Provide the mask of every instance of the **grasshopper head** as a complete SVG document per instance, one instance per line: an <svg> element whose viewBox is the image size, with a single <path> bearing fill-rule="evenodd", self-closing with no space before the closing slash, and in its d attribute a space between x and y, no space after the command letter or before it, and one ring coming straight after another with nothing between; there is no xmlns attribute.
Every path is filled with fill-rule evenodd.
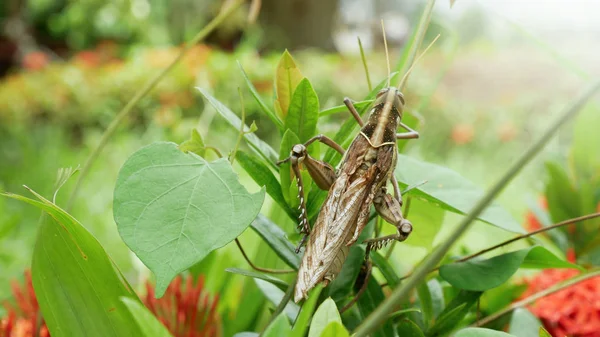
<svg viewBox="0 0 600 337"><path fill-rule="evenodd" d="M384 88L378 92L374 105L375 107L379 106L384 107L385 103L391 101L392 105L392 111L398 114L398 118L402 118L403 109L405 102L403 94L397 88L393 87Z"/></svg>

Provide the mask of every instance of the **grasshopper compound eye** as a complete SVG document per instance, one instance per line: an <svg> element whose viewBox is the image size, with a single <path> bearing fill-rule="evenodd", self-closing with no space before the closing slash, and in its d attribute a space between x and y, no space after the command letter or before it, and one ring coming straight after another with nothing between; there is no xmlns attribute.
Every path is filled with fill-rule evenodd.
<svg viewBox="0 0 600 337"><path fill-rule="evenodd" d="M404 220L400 228L400 232L404 234L405 235L409 235L412 231L412 225L408 220Z"/></svg>
<svg viewBox="0 0 600 337"><path fill-rule="evenodd" d="M377 93L376 98L380 98L382 96L390 90L390 88L384 88L382 89Z"/></svg>
<svg viewBox="0 0 600 337"><path fill-rule="evenodd" d="M292 155L296 156L297 157L303 157L305 152L306 152L306 148L304 145L300 144L297 144L293 146L292 151Z"/></svg>

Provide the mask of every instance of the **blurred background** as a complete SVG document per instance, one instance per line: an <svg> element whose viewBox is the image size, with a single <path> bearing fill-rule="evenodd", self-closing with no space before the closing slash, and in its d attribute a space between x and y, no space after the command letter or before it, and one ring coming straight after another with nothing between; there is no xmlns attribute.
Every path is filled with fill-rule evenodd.
<svg viewBox="0 0 600 337"><path fill-rule="evenodd" d="M388 76L379 20L384 19L393 68L425 4L415 0L264 0L256 24L247 24L247 5L189 53L158 86L135 107L135 112L113 137L82 186L71 213L95 235L131 282L148 276L119 238L112 214L112 194L118 171L128 156L140 147L160 139L182 143L196 127L207 142L227 153L234 146L236 134L199 96L194 86L206 88L237 113L241 112L237 89L242 86L249 120L258 123L257 134L278 149L278 134L248 93L235 60L239 60L260 93L270 102L273 95L273 75L282 50L289 48L303 74L314 84L322 109L342 104L344 95L360 101L369 91L358 49L357 37L361 38L374 84ZM24 184L46 196L51 196L58 168L82 165L111 120L143 84L174 60L182 44L194 36L218 12L223 3L217 0L3 0L0 6L0 190L22 193ZM408 112L422 116L421 139L409 142L404 153L449 167L485 189L504 172L510 163L533 141L569 101L600 73L598 58L600 40L599 1L481 1L457 0L451 8L449 0L437 2L425 42L429 43L439 32L440 38L419 62L408 83L406 91ZM555 162L575 184L599 181L597 125L598 103L596 99L582 113L588 120L564 126L552 142L503 193L498 201L519 221L524 222L526 212L537 206L550 178L546 163ZM10 279L20 279L29 266L40 212L20 202L0 197L0 301L10 295ZM209 289L225 298L220 305L227 307L235 300L226 296L225 267L247 266L233 246L210 256L224 262L207 277ZM479 249L510 235L480 223L457 249ZM254 233L244 233L244 241L259 264L276 266L274 254L261 252ZM340 112L320 121L319 131L333 133L349 115ZM395 252L409 257L398 264L411 264L426 252L403 244ZM58 205L64 204L73 183L69 182L58 198ZM251 191L259 188L239 170L242 180ZM596 185L590 204L598 205L600 188ZM456 216L446 214L444 231L455 222ZM586 161L572 160L576 151L585 152ZM588 148L574 150L576 143Z"/></svg>

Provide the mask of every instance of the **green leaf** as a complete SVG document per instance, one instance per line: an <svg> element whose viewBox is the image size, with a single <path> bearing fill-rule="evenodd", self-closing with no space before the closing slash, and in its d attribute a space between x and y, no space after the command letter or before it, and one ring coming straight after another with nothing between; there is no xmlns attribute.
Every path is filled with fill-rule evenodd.
<svg viewBox="0 0 600 337"><path fill-rule="evenodd" d="M559 222L576 217L581 215L580 210L579 196L578 193L572 185L566 172L559 164L552 162L546 163L546 167L549 178L546 184L546 188L545 195L547 199L549 212L554 222Z"/></svg>
<svg viewBox="0 0 600 337"><path fill-rule="evenodd" d="M261 140L253 133L247 133L251 130L244 124L244 138L250 147L275 169L276 167L274 163L277 161L277 153L266 143ZM237 131L239 131L241 127L241 121L236 114L211 95L206 90L197 87L196 89L202 94L222 117Z"/></svg>
<svg viewBox="0 0 600 337"><path fill-rule="evenodd" d="M425 337L424 333L423 332L416 323L408 319L403 319L397 324L396 328L397 336L406 337Z"/></svg>
<svg viewBox="0 0 600 337"><path fill-rule="evenodd" d="M191 152L203 157L205 156L205 145L201 136L196 129L192 129L190 138L179 145L179 149L184 152Z"/></svg>
<svg viewBox="0 0 600 337"><path fill-rule="evenodd" d="M334 322L329 323L325 328L321 334L320 337L350 337L349 333L342 323L334 321Z"/></svg>
<svg viewBox="0 0 600 337"><path fill-rule="evenodd" d="M263 239L287 265L297 270L300 264L301 259L299 255L295 253L295 248L286 237L285 232L279 227L277 225L261 214L258 215L258 216L251 224L252 229L263 238Z"/></svg>
<svg viewBox="0 0 600 337"><path fill-rule="evenodd" d="M240 165L259 186L265 186L267 192L271 197L291 218L296 219L296 216L293 210L287 204L283 196L280 183L270 169L256 156L246 153L243 151L238 151L236 154L236 160Z"/></svg>
<svg viewBox="0 0 600 337"><path fill-rule="evenodd" d="M433 320L433 305L430 291L428 286L426 280L423 280L417 287L417 293L420 305L424 323L426 328L430 326Z"/></svg>
<svg viewBox="0 0 600 337"><path fill-rule="evenodd" d="M269 301L276 306L281 302L285 294L282 290L270 283L259 279L254 279L254 280L258 287ZM289 301L284 308L283 312L291 321L295 321L298 316L300 310L299 306L291 301ZM290 330L291 333L291 327Z"/></svg>
<svg viewBox="0 0 600 337"><path fill-rule="evenodd" d="M427 336L434 336L438 334L447 333L455 329L469 311L469 310L476 302L483 292L474 292L461 290L458 295L454 298L437 318L434 324L427 332Z"/></svg>
<svg viewBox="0 0 600 337"><path fill-rule="evenodd" d="M290 162L288 161L279 165L280 180L282 193L287 204L293 207L297 207L299 203L297 196L297 188ZM292 130L288 129L283 135L280 147L279 159L282 160L289 156L293 146L300 143L298 136ZM308 181L303 181L306 188L310 186ZM305 196L309 194L305 191ZM296 188L292 188L293 185Z"/></svg>
<svg viewBox="0 0 600 337"><path fill-rule="evenodd" d="M443 290L439 280L434 278L428 281L427 284L431 297L433 313L433 317L437 317L445 308L445 300Z"/></svg>
<svg viewBox="0 0 600 337"><path fill-rule="evenodd" d="M293 131L298 137L303 144L305 142L316 134L318 117L319 117L319 101L317 95L308 79L304 78L298 85L295 90L291 100L288 113L285 119L285 127Z"/></svg>
<svg viewBox="0 0 600 337"><path fill-rule="evenodd" d="M288 284L282 280L272 276L255 271L246 270L237 268L228 268L224 271L245 276L266 281L276 286L280 289L284 291L288 288Z"/></svg>
<svg viewBox="0 0 600 337"><path fill-rule="evenodd" d="M526 309L522 308L517 308L513 313L511 318L508 332L513 335L517 337L537 337L539 333L539 328L542 324L533 314Z"/></svg>
<svg viewBox="0 0 600 337"><path fill-rule="evenodd" d="M123 241L156 276L156 293L159 298L163 295L169 283L175 276L203 259L208 253L231 242L247 228L259 212L264 200L264 189L255 194L251 194L239 183L238 178L227 160L221 159L210 163L195 154L180 152L175 143L157 142L140 149L127 160L121 169L118 177L114 194L114 218Z"/></svg>
<svg viewBox="0 0 600 337"><path fill-rule="evenodd" d="M263 336L266 337L285 337L290 336L291 332L291 328L288 320L284 314L280 314L265 330Z"/></svg>
<svg viewBox="0 0 600 337"><path fill-rule="evenodd" d="M516 337L512 335L501 331L499 331L483 328L466 328L457 332L453 337Z"/></svg>
<svg viewBox="0 0 600 337"><path fill-rule="evenodd" d="M141 336L154 337L170 337L172 336L166 327L144 306L140 302L124 296L121 300L129 310L135 321L142 332Z"/></svg>
<svg viewBox="0 0 600 337"><path fill-rule="evenodd" d="M552 335L546 330L542 327L540 325L539 330L539 337L552 337Z"/></svg>
<svg viewBox="0 0 600 337"><path fill-rule="evenodd" d="M312 320L309 332L308 337L317 337L321 336L326 327L332 322L337 322L341 324L341 318L335 303L331 298L327 298L318 308L315 313Z"/></svg>
<svg viewBox="0 0 600 337"><path fill-rule="evenodd" d="M554 255L542 246L532 247L496 256L489 259L481 260L471 260L464 262L454 263L441 266L440 271L440 276L450 284L460 289L475 291L484 291L499 286L508 280L520 267L533 269L556 268L581 268L577 266L559 258Z"/></svg>
<svg viewBox="0 0 600 337"><path fill-rule="evenodd" d="M276 71L275 85L276 89L276 109L283 120L286 117L294 91L300 82L304 77L300 71L290 53L286 50L285 50L277 66Z"/></svg>
<svg viewBox="0 0 600 337"><path fill-rule="evenodd" d="M40 201L9 193L2 195L28 203L44 211L49 215L41 224L33 253L32 268L32 277L33 285L42 314L52 336L140 336L141 332L135 324L131 324L133 317L121 300L122 296L129 298L133 301L140 302L136 295L100 244L75 218L37 193L31 191Z"/></svg>
<svg viewBox="0 0 600 337"><path fill-rule="evenodd" d="M443 209L432 204L419 199L413 198L410 205L410 214L408 217L410 220L418 230L418 235L411 235L405 242L410 245L423 247L430 251L435 238L440 231L444 218L445 211Z"/></svg>
<svg viewBox="0 0 600 337"><path fill-rule="evenodd" d="M349 113L348 108L345 104L343 105L336 106L320 111L319 116L319 118L333 114L342 112ZM361 101L353 103L356 109L359 110L363 109L369 106L373 103L373 100L364 100L366 101Z"/></svg>
<svg viewBox="0 0 600 337"><path fill-rule="evenodd" d="M304 303L298 316L294 324L292 331L291 337L304 337L307 331L315 309L318 300L320 295L323 288L321 283L314 288L310 291L308 299Z"/></svg>
<svg viewBox="0 0 600 337"><path fill-rule="evenodd" d="M595 176L598 180L598 170L600 167L600 157L595 155L590 155L590 153L596 153L598 144L600 144L600 133L597 132L597 128L600 123L600 114L595 106L590 105L582 110L580 114L574 122L573 143L571 150L571 157L575 166L575 170L581 177L579 178L584 181Z"/></svg>
<svg viewBox="0 0 600 337"><path fill-rule="evenodd" d="M396 311L390 314L389 318L398 318L410 313L422 313L422 311L420 309L416 308L406 308L408 309L404 309Z"/></svg>
<svg viewBox="0 0 600 337"><path fill-rule="evenodd" d="M371 276L368 281L366 290L357 302L358 308L363 318L368 316L382 303L385 298L381 287L373 276ZM371 336L376 337L394 336L394 333L392 323L390 319L388 319Z"/></svg>
<svg viewBox="0 0 600 337"><path fill-rule="evenodd" d="M258 104L261 109L277 127L282 132L284 128L284 125L280 118L270 109L262 99L260 95L247 75L239 61L237 61L239 67L243 77L252 95Z"/></svg>
<svg viewBox="0 0 600 337"><path fill-rule="evenodd" d="M393 268L390 264L388 260L383 257L380 253L375 251L370 253L370 257L374 265L379 269L383 276L386 280L390 288L393 289L400 283L400 279L397 275Z"/></svg>
<svg viewBox="0 0 600 337"><path fill-rule="evenodd" d="M239 332L232 336L234 337L259 337L259 334L255 332Z"/></svg>
<svg viewBox="0 0 600 337"><path fill-rule="evenodd" d="M403 187L426 181L428 182L412 190L411 195L423 198L438 205L444 209L461 214L466 214L484 194L477 186L454 171L438 165L422 161L402 154L398 154L398 164L395 170L396 176L402 188ZM525 232L521 225L513 219L511 215L499 205L493 203L484 210L478 219L485 222L508 231L520 233Z"/></svg>

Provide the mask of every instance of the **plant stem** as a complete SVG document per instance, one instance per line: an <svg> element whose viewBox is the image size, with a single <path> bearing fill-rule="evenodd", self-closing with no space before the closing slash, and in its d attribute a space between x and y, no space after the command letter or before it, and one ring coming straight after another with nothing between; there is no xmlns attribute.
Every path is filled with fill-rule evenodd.
<svg viewBox="0 0 600 337"><path fill-rule="evenodd" d="M372 83L371 81L369 72L367 62L362 43L359 37L357 37L359 47L362 61L366 76L369 92L373 91L372 90Z"/></svg>
<svg viewBox="0 0 600 337"><path fill-rule="evenodd" d="M229 162L233 165L234 159L235 161L235 156L245 132L244 133L245 121L245 111L243 97L242 93L240 88L238 86L238 91L240 99L241 105L241 125L239 133L234 147L230 155Z"/></svg>
<svg viewBox="0 0 600 337"><path fill-rule="evenodd" d="M536 301L541 298L569 287L586 280L600 275L600 271L598 268L587 273L582 274L534 294L520 301L514 303L508 307L500 311L475 322L472 326L475 327L483 326L493 321L518 308L526 306Z"/></svg>
<svg viewBox="0 0 600 337"><path fill-rule="evenodd" d="M247 263L254 269L261 272L268 273L277 274L281 274L294 273L295 271L296 270L288 269L280 269L282 270L259 267L253 264L247 255L240 242L238 238L236 238L235 241L239 249Z"/></svg>
<svg viewBox="0 0 600 337"><path fill-rule="evenodd" d="M87 159L76 182L72 192L67 203L66 210L70 209L77 195L83 180L87 175L93 164L100 154L118 127L131 113L138 102L145 96L168 74L190 49L207 36L238 8L242 5L243 0L236 0L233 4L225 9L203 28L197 35L187 42L176 58L164 69L142 87L117 115L104 132L99 142Z"/></svg>
<svg viewBox="0 0 600 337"><path fill-rule="evenodd" d="M297 277L295 277L293 281L289 286L284 295L281 301L276 308L272 314L265 328L269 326L283 311L292 297L294 292L295 286L297 281ZM264 328L263 330L259 336L262 336L264 332Z"/></svg>
<svg viewBox="0 0 600 337"><path fill-rule="evenodd" d="M359 325L355 332L355 337L365 336L375 330L388 316L395 309L396 305L402 302L416 285L420 283L427 273L439 263L450 248L462 235L470 226L471 224L503 189L521 170L544 146L552 137L558 129L574 116L583 106L588 99L600 89L600 81L596 82L587 90L564 112L560 116L544 133L509 169L504 175L486 194L464 218L446 240L431 253L417 268L411 277L410 277L399 287L394 290L388 298Z"/></svg>

